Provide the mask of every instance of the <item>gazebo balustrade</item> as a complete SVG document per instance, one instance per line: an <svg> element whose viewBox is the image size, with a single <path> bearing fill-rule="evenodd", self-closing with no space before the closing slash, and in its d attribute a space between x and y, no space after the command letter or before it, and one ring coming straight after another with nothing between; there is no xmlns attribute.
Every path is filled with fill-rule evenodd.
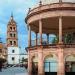
<svg viewBox="0 0 75 75"><path fill-rule="evenodd" d="M75 48L75 44L49 44L47 45L40 45L28 47L26 48L27 52L29 48L29 50L33 50L33 51L38 49L38 48L42 46L43 50L46 49L50 49L54 48L55 49L60 47L65 48Z"/></svg>
<svg viewBox="0 0 75 75"><path fill-rule="evenodd" d="M52 45L59 45L57 44L61 45L68 46L66 45L73 47L74 47L75 43L75 41L74 36L70 37L72 36L68 36L71 38L65 37L61 40L63 40L63 43L59 43L58 40L58 38L56 37L50 37L49 39L49 34L46 40L46 38L42 38L42 42L41 45L45 46L46 44L46 46L50 45L54 46ZM34 46L40 46L40 39L36 38L35 40L31 40L31 47ZM52 38L53 38L53 39L52 40ZM66 40L65 41L65 39L66 39Z"/></svg>

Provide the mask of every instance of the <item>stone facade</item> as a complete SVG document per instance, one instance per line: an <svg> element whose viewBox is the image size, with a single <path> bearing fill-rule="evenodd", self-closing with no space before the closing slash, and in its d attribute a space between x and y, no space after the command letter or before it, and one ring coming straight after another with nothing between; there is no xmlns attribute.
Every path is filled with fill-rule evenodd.
<svg viewBox="0 0 75 75"><path fill-rule="evenodd" d="M75 43L68 43L70 44L66 43L66 45L63 40L63 36L68 33L72 33L75 32L75 3L67 2L62 2L62 0L58 0L60 1L57 3L48 4L42 5L41 1L40 3L41 4L37 7L31 10L29 10L29 12L26 18L26 22L28 25L28 49L27 47L28 53L28 71L29 75L33 75L32 73L34 68L33 67L33 60L34 56L36 58L37 56L37 65L38 63L37 68L38 68L36 74L40 75L44 75L46 74L45 71L45 66L44 68L45 64L44 65L45 61L45 60L47 56L50 56L51 59L54 55L56 57L57 63L57 75L65 75L65 72L72 72L72 68L74 73L75 71L74 72L75 67L73 67L74 63L75 63L74 58L75 60L75 50L74 52L75 47ZM58 43L53 44L49 44L49 34L53 34L57 36L58 36L59 40L58 39ZM36 40L36 45L34 46L32 46L31 39L31 31L34 31L36 35L35 42ZM43 41L42 37L43 38L42 34L46 34L47 36L47 43L43 45ZM40 43L38 46L37 39L38 41L37 35L38 33L39 35ZM41 0L43 1L45 0Z"/></svg>
<svg viewBox="0 0 75 75"><path fill-rule="evenodd" d="M63 47L60 47L60 45L58 46L56 46L56 48L51 47L47 48L42 47L44 46L40 47L38 47L35 49L33 48L29 49L31 48L27 49L31 51L28 52L29 60L30 62L28 62L28 66L29 66L28 70L31 75L32 67L32 65L31 65L33 61L33 57L37 58L36 57L38 58L38 75L44 75L45 73L44 65L45 59L47 56L51 55L55 55L57 59L58 65L57 75L65 75L65 65L67 57L73 55L74 56L75 54L75 49L74 51L75 47L75 44L73 48L69 46L73 46L71 45L67 45L71 48L66 47L68 46L63 45ZM32 50L34 49L34 51ZM64 48L64 46L65 46L65 47ZM69 58L69 60L70 60L70 59ZM31 60L32 61L30 61L30 60ZM31 67L31 68L30 69L30 67ZM74 57L74 58L75 58L75 57Z"/></svg>

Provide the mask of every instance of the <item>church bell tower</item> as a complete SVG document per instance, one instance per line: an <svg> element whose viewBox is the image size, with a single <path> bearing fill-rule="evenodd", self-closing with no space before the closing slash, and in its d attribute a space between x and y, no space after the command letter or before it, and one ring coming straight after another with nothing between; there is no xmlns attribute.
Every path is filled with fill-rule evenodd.
<svg viewBox="0 0 75 75"><path fill-rule="evenodd" d="M18 47L18 40L17 33L18 35L17 31L17 27L16 23L13 18L13 16L12 14L9 22L8 21L7 32L7 45L8 47L15 46L13 47Z"/></svg>
<svg viewBox="0 0 75 75"><path fill-rule="evenodd" d="M8 23L7 28L7 42L8 56L8 64L12 64L12 65L20 63L19 62L19 55L20 53L18 45L18 37L17 26L15 21L13 17L13 14L12 14Z"/></svg>

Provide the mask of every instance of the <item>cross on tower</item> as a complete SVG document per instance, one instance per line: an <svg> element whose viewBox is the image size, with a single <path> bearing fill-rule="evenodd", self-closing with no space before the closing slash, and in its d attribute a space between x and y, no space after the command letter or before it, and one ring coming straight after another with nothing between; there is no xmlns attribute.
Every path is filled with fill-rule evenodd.
<svg viewBox="0 0 75 75"><path fill-rule="evenodd" d="M11 19L13 19L13 11L11 14Z"/></svg>
<svg viewBox="0 0 75 75"><path fill-rule="evenodd" d="M40 0L39 5L42 5L42 1Z"/></svg>

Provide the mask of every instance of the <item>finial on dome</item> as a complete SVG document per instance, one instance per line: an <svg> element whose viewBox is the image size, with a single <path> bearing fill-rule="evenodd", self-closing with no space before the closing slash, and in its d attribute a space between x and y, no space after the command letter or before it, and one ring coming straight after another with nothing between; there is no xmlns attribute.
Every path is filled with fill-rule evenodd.
<svg viewBox="0 0 75 75"><path fill-rule="evenodd" d="M32 8L29 8L29 13L31 9Z"/></svg>
<svg viewBox="0 0 75 75"><path fill-rule="evenodd" d="M59 3L62 3L62 0L59 0Z"/></svg>
<svg viewBox="0 0 75 75"><path fill-rule="evenodd" d="M40 7L42 5L42 1L40 0L39 5Z"/></svg>
<svg viewBox="0 0 75 75"><path fill-rule="evenodd" d="M13 11L11 14L11 21L13 18Z"/></svg>

